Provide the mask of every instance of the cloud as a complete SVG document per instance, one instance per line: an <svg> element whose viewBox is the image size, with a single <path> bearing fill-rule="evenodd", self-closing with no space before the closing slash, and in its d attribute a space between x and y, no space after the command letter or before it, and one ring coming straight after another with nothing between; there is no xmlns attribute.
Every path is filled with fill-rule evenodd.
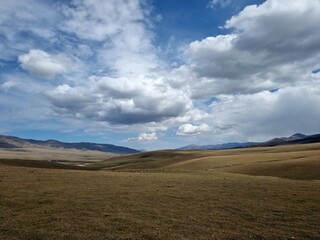
<svg viewBox="0 0 320 240"><path fill-rule="evenodd" d="M143 134L140 134L137 140L140 141L150 141L157 140L158 138L156 134L157 133L149 133L151 134L145 133L141 133Z"/></svg>
<svg viewBox="0 0 320 240"><path fill-rule="evenodd" d="M16 86L16 83L12 81L7 81L5 82L0 85L0 89L5 92L9 91L9 90L15 86Z"/></svg>
<svg viewBox="0 0 320 240"><path fill-rule="evenodd" d="M184 124L179 127L176 133L178 135L182 136L193 135L198 134L202 132L206 132L210 131L210 127L207 124L195 125L188 123L189 124Z"/></svg>
<svg viewBox="0 0 320 240"><path fill-rule="evenodd" d="M112 71L119 76L131 74L143 74L154 69L158 68L159 61L156 53L156 49L153 45L154 34L151 30L150 21L147 19L150 11L144 1L135 0L131 1L121 0L114 0L104 1L101 0L97 1L74 1L72 6L64 6L63 11L66 18L61 28L67 32L75 34L80 39L94 41L102 45L96 56L97 61L102 68L106 68L106 71Z"/></svg>
<svg viewBox="0 0 320 240"><path fill-rule="evenodd" d="M63 25L63 29L76 34L80 38L98 41L104 41L122 32L124 28L137 24L144 20L146 12L143 11L140 1L134 0L129 2L124 0L111 0L107 1L100 0L96 1L73 1L72 6L63 6L63 11L67 18Z"/></svg>
<svg viewBox="0 0 320 240"><path fill-rule="evenodd" d="M274 92L269 91L265 91L253 94L243 95L222 95L218 96L218 100L212 103L210 107L211 124L215 126L230 126L221 130L215 129L217 135L231 135L237 139L250 136L251 140L264 140L276 136L287 136L297 132L311 134L320 131L320 127L316 119L320 119L320 109L316 107L314 103L320 102L320 93L319 82L313 84L303 86L287 87Z"/></svg>
<svg viewBox="0 0 320 240"><path fill-rule="evenodd" d="M53 10L62 10L58 18L59 25L54 29L47 27L42 28L58 32L62 42L54 42L55 53L59 50L60 54L52 54L52 51L46 49L40 50L27 46L29 53L19 55L20 67L34 76L49 79L57 78L58 86L51 82L52 89L44 91L42 95L48 101L56 116L80 119L84 121L95 121L109 123L115 125L147 124L150 128L167 129L164 122L186 115L194 107L188 95L181 90L171 87L166 80L166 74L163 70L163 63L157 58L157 50L153 44L154 34L152 30L152 24L148 18L150 9L144 1L124 1L74 1L69 4L58 4L53 6ZM34 29L35 23L30 20L25 28ZM82 64L74 66L76 56L82 60ZM50 33L43 31L41 35L51 38ZM78 75L70 74L72 69L77 69ZM32 16L32 11L28 8L27 14ZM162 126L155 127L155 122ZM86 71L83 75L82 70Z"/></svg>
<svg viewBox="0 0 320 240"><path fill-rule="evenodd" d="M41 78L52 79L59 75L67 72L68 70L69 60L65 56L61 55L51 55L41 50L35 49L30 50L28 54L23 54L18 57L20 64L21 62L21 67L29 72L33 75Z"/></svg>
<svg viewBox="0 0 320 240"><path fill-rule="evenodd" d="M9 60L15 60L18 55L27 50L34 48L39 48L50 47L57 39L57 32L54 26L60 21L60 16L59 11L56 11L55 4L48 5L47 2L38 0L20 1L2 0L0 7L0 20L1 38L2 46L0 59ZM58 40L61 42L62 39Z"/></svg>
<svg viewBox="0 0 320 240"><path fill-rule="evenodd" d="M154 132L150 133L142 133L138 135L140 136L133 138L128 138L128 141L135 141L140 142L153 141L158 140L158 137L156 133Z"/></svg>
<svg viewBox="0 0 320 240"><path fill-rule="evenodd" d="M182 91L172 88L160 79L155 79L135 78L134 80L124 77L120 78L102 77L92 76L86 84L73 87L66 85L60 85L55 89L46 93L47 98L53 105L58 113L69 116L86 119L92 119L98 121L103 121L115 124L132 124L154 122L160 122L170 118L175 118L186 112L193 107L189 98Z"/></svg>
<svg viewBox="0 0 320 240"><path fill-rule="evenodd" d="M259 5L253 5L249 6L226 22L225 28L230 30L231 34L208 37L202 40L191 42L185 52L186 64L180 67L189 72L188 75L195 77L184 84L190 84L193 98L207 98L218 94L253 93L275 88L280 88L308 81L311 71L319 66L320 52L314 50L320 48L320 32L313 29L320 20L320 5L318 0L295 1L285 0L269 0ZM177 80L174 82L179 82L180 75L176 75Z"/></svg>
<svg viewBox="0 0 320 240"><path fill-rule="evenodd" d="M211 36L178 47L185 50L173 67L159 50L157 33L152 21L152 7L147 4L151 1L128 0L92 0L49 3L44 1L31 0L27 3L4 0L0 4L1 52L1 74L2 108L21 109L19 120L28 111L29 119L37 118L40 111L48 118L70 123L70 129L76 121L77 129L90 127L98 132L112 130L134 133L145 133L134 140L152 138L155 133L162 134L173 142L179 137L164 133L175 131L187 141L187 137L209 141L219 141L288 135L298 131L309 133L320 131L317 121L320 112L314 107L319 101L319 87L320 32L315 30L320 20L320 0L268 0L259 5L248 6L224 24L225 35ZM236 6L235 0L211 0L211 4L217 7ZM44 82L21 73L25 70L37 77L57 80ZM18 111L12 110L2 114L10 121ZM8 90L18 84L14 91ZM280 89L273 93L269 89ZM17 70L14 75L12 68Z"/></svg>
<svg viewBox="0 0 320 240"><path fill-rule="evenodd" d="M212 0L208 3L208 7L212 8L216 9L214 8L221 7L226 7L230 5L232 1L233 0Z"/></svg>

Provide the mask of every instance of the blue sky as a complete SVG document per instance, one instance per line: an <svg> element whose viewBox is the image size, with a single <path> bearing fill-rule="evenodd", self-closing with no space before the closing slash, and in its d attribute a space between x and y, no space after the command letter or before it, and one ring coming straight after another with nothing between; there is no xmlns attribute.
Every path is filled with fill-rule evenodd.
<svg viewBox="0 0 320 240"><path fill-rule="evenodd" d="M2 0L0 11L0 134L12 135L37 139L54 139L71 142L85 141L109 143L143 149L175 148L190 144L212 144L233 141L261 141L278 136L287 136L298 132L309 134L320 132L320 110L317 106L320 101L320 33L313 28L320 22L320 0L314 0L161 0L124 0L42 1L38 0L18 1Z"/></svg>

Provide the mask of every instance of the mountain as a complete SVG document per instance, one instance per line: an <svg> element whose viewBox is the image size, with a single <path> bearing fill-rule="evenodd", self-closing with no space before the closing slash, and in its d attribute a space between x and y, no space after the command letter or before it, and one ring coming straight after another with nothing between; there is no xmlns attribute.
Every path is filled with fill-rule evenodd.
<svg viewBox="0 0 320 240"><path fill-rule="evenodd" d="M262 146L274 146L283 144L288 143L292 141L299 141L308 137L308 136L303 134L297 133L289 137L287 137L275 138L270 140L266 142L260 143L257 145Z"/></svg>
<svg viewBox="0 0 320 240"><path fill-rule="evenodd" d="M257 144L259 146L274 146L286 144L290 144L290 143L295 141L300 142L302 140L310 137L314 135L308 136L303 134L297 133L289 137L287 137L275 138L268 141Z"/></svg>
<svg viewBox="0 0 320 240"><path fill-rule="evenodd" d="M206 146L210 146L208 145L202 145L190 144L192 145L188 145L180 148L177 148L177 150L183 150L198 149L206 149Z"/></svg>
<svg viewBox="0 0 320 240"><path fill-rule="evenodd" d="M47 147L58 148L71 149L86 150L90 150L120 154L126 154L137 153L140 151L125 147L108 144L102 144L86 142L72 143L61 142L56 140L51 139L45 141L19 138L17 137L0 135L0 148L14 148L37 147Z"/></svg>
<svg viewBox="0 0 320 240"><path fill-rule="evenodd" d="M315 143L320 142L320 134L316 134L312 135L308 135L303 137L297 138L292 138L292 136L286 141L279 144L279 145L290 144L302 144Z"/></svg>
<svg viewBox="0 0 320 240"><path fill-rule="evenodd" d="M224 149L228 149L235 148L252 146L253 145L257 143L251 142L239 143L235 142L231 142L229 143L218 144L212 145L196 145L194 144L183 147L182 148L178 148L178 150L198 149L201 150L213 150Z"/></svg>
<svg viewBox="0 0 320 240"><path fill-rule="evenodd" d="M233 148L252 147L256 147L273 146L289 144L303 144L320 142L320 134L310 135L306 135L299 133L297 133L289 137L285 137L275 138L265 142L251 142L239 143L235 142L227 143L212 145L194 145L196 144L186 146L178 149L179 150L195 149L210 150L229 149Z"/></svg>
<svg viewBox="0 0 320 240"><path fill-rule="evenodd" d="M302 139L307 137L309 136L299 133L297 133L288 138L290 140L297 140Z"/></svg>

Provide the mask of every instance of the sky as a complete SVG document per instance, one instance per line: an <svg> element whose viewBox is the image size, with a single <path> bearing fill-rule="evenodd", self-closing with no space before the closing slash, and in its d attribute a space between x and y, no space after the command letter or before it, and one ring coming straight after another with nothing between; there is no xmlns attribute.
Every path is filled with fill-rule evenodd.
<svg viewBox="0 0 320 240"><path fill-rule="evenodd" d="M91 0L15 0L1 0L0 9L0 134L44 140L53 139L69 142L86 141L119 145L148 150L180 147L191 144L214 144L228 142L262 141L281 136L289 136L295 133L313 134L320 132L320 32L317 27L320 22L320 0Z"/></svg>

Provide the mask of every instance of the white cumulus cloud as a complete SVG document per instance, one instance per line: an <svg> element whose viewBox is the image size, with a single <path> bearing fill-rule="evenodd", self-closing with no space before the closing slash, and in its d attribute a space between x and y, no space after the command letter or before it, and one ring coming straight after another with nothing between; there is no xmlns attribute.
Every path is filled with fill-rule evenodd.
<svg viewBox="0 0 320 240"><path fill-rule="evenodd" d="M218 100L212 103L210 113L212 117L211 121L213 125L222 127L221 131L218 128L216 134L225 136L229 134L235 139L240 139L245 136L249 136L253 140L264 140L276 136L288 136L297 132L308 134L319 132L320 128L317 119L320 119L320 110L315 103L320 102L320 91L319 82L312 85L287 87L274 92L267 91L246 95L222 95L218 96Z"/></svg>
<svg viewBox="0 0 320 240"><path fill-rule="evenodd" d="M26 70L35 76L48 79L52 79L59 75L67 72L68 70L69 60L65 56L61 55L51 55L41 50L37 49L29 50L29 53L21 55L18 58L22 68Z"/></svg>
<svg viewBox="0 0 320 240"><path fill-rule="evenodd" d="M66 17L66 21L62 25L63 30L77 35L81 39L95 41L101 43L101 47L98 52L96 57L97 61L102 68L106 68L113 71L118 75L139 74L143 74L159 67L159 61L156 55L156 49L153 45L153 41L154 35L149 26L148 21L149 10L144 1L136 0L129 1L123 0L99 0L95 1L74 1L71 7L64 6L63 11Z"/></svg>
<svg viewBox="0 0 320 240"><path fill-rule="evenodd" d="M90 119L107 122L114 124L131 124L157 122L161 122L171 118L175 118L189 111L193 106L189 98L180 90L172 88L160 79L136 78L134 80L124 77L118 78L91 76L86 84L73 87L66 85L61 85L53 90L46 93L47 98L53 105L58 113L68 116L79 117L83 119Z"/></svg>
<svg viewBox="0 0 320 240"><path fill-rule="evenodd" d="M188 76L193 76L192 80L181 78L181 71L177 71L176 80L172 83L180 83L184 81L184 85L189 85L193 98L205 98L220 94L229 94L240 93L245 94L258 92L275 88L280 88L308 81L313 70L319 67L320 52L314 49L320 49L320 33L313 28L320 22L320 0L268 0L261 4L248 6L239 13L226 22L225 27L230 30L231 34L210 37L190 43L185 53L187 64L178 68L188 72Z"/></svg>
<svg viewBox="0 0 320 240"><path fill-rule="evenodd" d="M137 141L153 141L158 139L157 135L156 134L156 133L142 133L138 136Z"/></svg>
<svg viewBox="0 0 320 240"><path fill-rule="evenodd" d="M186 135L193 135L198 134L202 132L206 132L210 131L210 127L206 124L195 125L188 123L180 126L177 131L177 135L185 136Z"/></svg>

